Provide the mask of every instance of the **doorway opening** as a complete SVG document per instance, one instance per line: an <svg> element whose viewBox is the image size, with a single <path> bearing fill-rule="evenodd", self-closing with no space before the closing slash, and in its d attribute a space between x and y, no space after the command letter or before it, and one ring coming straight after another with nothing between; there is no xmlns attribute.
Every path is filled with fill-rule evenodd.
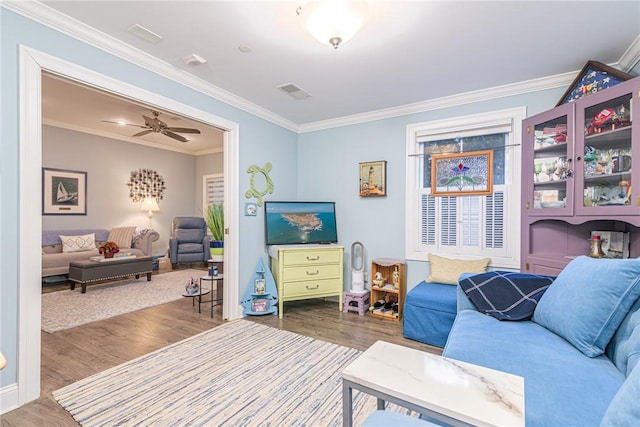
<svg viewBox="0 0 640 427"><path fill-rule="evenodd" d="M225 319L241 318L241 308L239 304L238 275L239 237L237 231L238 215L238 181L239 125L226 119L98 73L21 45L20 52L20 129L19 152L20 181L19 188L19 253L18 362L18 406L37 398L40 394L41 314L41 258L39 254L42 230L41 210L32 208L41 204L42 184L41 179L42 157L42 73L46 72L152 106L216 127L224 131L223 146L225 181L225 222L227 247L225 251L225 279L223 313Z"/></svg>

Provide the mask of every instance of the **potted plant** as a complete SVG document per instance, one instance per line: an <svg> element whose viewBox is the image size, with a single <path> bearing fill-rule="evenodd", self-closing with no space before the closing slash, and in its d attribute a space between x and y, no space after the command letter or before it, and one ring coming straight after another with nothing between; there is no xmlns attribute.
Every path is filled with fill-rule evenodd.
<svg viewBox="0 0 640 427"><path fill-rule="evenodd" d="M212 255L222 255L224 250L223 248L224 232L224 213L223 204L217 203L207 207L205 214L205 221L212 236L212 239L210 244L211 248L210 251Z"/></svg>

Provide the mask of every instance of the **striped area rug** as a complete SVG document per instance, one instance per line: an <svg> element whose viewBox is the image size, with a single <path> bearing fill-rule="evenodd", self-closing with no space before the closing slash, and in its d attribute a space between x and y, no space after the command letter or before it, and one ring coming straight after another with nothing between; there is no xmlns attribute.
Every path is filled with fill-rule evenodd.
<svg viewBox="0 0 640 427"><path fill-rule="evenodd" d="M342 426L342 393L341 370L359 355L360 351L243 320L231 322L77 382L54 392L52 396L83 426ZM354 423L358 426L376 407L375 397L353 391ZM395 406L396 411L407 411Z"/></svg>

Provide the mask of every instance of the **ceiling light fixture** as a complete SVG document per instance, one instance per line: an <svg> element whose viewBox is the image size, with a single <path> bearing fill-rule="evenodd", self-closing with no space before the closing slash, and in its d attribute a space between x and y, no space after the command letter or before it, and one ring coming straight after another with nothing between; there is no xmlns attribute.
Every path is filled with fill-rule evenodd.
<svg viewBox="0 0 640 427"><path fill-rule="evenodd" d="M297 8L296 13L301 16L308 31L319 41L331 45L335 49L352 38L365 22L368 12L368 5L366 1L362 0L310 0Z"/></svg>

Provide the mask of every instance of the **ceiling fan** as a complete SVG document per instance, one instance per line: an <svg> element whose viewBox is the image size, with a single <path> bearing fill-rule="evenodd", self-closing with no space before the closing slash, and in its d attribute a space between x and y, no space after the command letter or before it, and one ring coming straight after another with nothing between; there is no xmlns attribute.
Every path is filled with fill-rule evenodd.
<svg viewBox="0 0 640 427"><path fill-rule="evenodd" d="M200 134L200 129L190 128L170 127L164 122L158 118L160 113L155 110L151 110L153 117L149 117L145 115L142 115L146 124L140 125L124 123L114 121L102 120L102 122L138 127L145 129L131 136L137 137L149 134L150 133L159 133L182 142L187 142L188 139L177 133L183 133Z"/></svg>

